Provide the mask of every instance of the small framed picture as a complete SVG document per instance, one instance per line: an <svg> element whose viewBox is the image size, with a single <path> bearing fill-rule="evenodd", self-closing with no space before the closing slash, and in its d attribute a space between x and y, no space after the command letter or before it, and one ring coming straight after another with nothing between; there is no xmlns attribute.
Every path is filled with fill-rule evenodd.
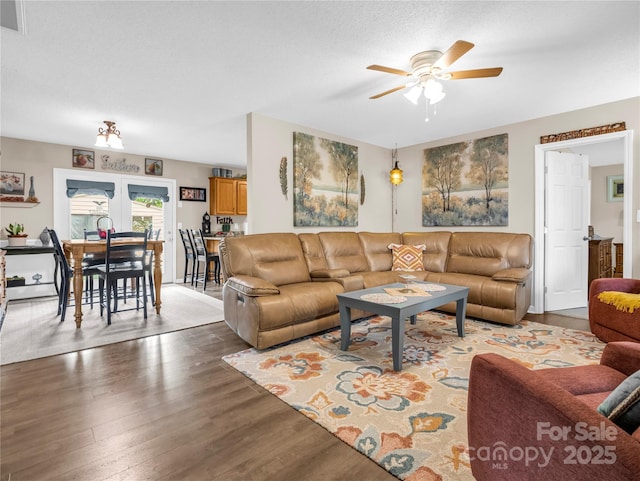
<svg viewBox="0 0 640 481"><path fill-rule="evenodd" d="M95 169L95 155L94 151L78 149L73 149L73 157L72 165L73 167L89 169Z"/></svg>
<svg viewBox="0 0 640 481"><path fill-rule="evenodd" d="M151 175L162 176L163 174L163 161L156 159L145 158L145 174Z"/></svg>
<svg viewBox="0 0 640 481"><path fill-rule="evenodd" d="M614 176L607 176L607 201L612 202L623 201L624 197L624 176L620 175Z"/></svg>
<svg viewBox="0 0 640 481"><path fill-rule="evenodd" d="M0 174L0 194L12 196L21 196L25 194L25 174L21 173L1 171Z"/></svg>
<svg viewBox="0 0 640 481"><path fill-rule="evenodd" d="M180 191L180 200L193 201L199 201L206 202L206 189L202 188L186 187L179 187Z"/></svg>

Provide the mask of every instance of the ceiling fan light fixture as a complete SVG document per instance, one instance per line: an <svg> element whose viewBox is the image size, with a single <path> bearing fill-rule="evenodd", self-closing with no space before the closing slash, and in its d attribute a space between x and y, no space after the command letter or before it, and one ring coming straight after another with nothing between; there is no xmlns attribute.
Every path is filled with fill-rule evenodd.
<svg viewBox="0 0 640 481"><path fill-rule="evenodd" d="M434 79L430 77L424 84L424 93L427 98L431 99L439 97L443 94L443 87L441 83Z"/></svg>
<svg viewBox="0 0 640 481"><path fill-rule="evenodd" d="M418 85L415 85L406 93L404 95L405 98L415 105L417 105L418 101L419 98L422 93L422 87Z"/></svg>

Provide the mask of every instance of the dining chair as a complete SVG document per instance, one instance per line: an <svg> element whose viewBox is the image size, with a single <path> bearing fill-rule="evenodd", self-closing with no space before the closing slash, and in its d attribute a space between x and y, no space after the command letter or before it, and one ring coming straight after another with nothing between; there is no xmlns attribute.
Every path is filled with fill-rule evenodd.
<svg viewBox="0 0 640 481"><path fill-rule="evenodd" d="M99 279L100 311L102 317L105 307L107 311L107 324L111 325L111 313L120 310L139 310L142 302L145 321L147 317L147 271L146 267L148 259L147 250L148 231L142 232L108 232L105 260L105 264L97 267ZM135 279L135 307L127 309L118 309L118 302L121 292L116 286L119 279L124 279L125 287L127 279ZM142 281L142 294L140 288L140 281ZM126 304L126 297L122 297L123 298Z"/></svg>
<svg viewBox="0 0 640 481"><path fill-rule="evenodd" d="M98 275L94 267L105 264L105 255L101 253L85 253L82 262L83 268L86 273L85 278L85 286L84 290L85 296L85 301L90 301L91 308L93 308L94 290L94 276ZM101 239L97 230L91 231L84 229L83 235L85 241L100 241Z"/></svg>
<svg viewBox="0 0 640 481"><path fill-rule="evenodd" d="M209 253L201 229L191 229L191 234L194 241L195 252L196 254L195 265L196 263L194 282L195 287L197 288L199 282L203 284L203 290L206 290L207 281L210 274L210 263L214 261L214 273L217 272L217 265L219 261L219 257L217 253ZM202 276L200 276L200 263L204 263L204 272Z"/></svg>
<svg viewBox="0 0 640 481"><path fill-rule="evenodd" d="M186 284L189 261L191 261L191 280L190 284L193 285L195 276L196 261L195 248L190 233L189 229L179 229L179 231L184 249L185 253L185 267L184 271L183 282Z"/></svg>
<svg viewBox="0 0 640 481"><path fill-rule="evenodd" d="M61 315L61 322L64 321L69 301L70 288L73 271L69 265L56 232L53 228L48 230L54 250L54 258L60 278L60 282L58 292L58 304L57 315ZM54 281L57 286L57 275Z"/></svg>
<svg viewBox="0 0 640 481"><path fill-rule="evenodd" d="M56 264L56 273L54 273L54 282L58 297L58 304L57 315L61 316L60 322L64 322L66 313L68 307L74 307L75 305L71 300L71 289L73 277L73 270L69 264L64 252L58 236L54 229L47 229L54 249L54 260ZM88 277L94 274L92 268L83 266L83 276ZM92 308L93 306L93 296L90 302Z"/></svg>

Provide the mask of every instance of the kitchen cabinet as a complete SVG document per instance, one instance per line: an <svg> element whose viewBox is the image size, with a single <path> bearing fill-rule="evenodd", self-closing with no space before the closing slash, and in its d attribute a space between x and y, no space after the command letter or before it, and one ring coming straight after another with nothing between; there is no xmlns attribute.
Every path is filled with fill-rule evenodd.
<svg viewBox="0 0 640 481"><path fill-rule="evenodd" d="M244 179L240 179L220 177L210 177L210 213L214 215L247 215L247 181Z"/></svg>

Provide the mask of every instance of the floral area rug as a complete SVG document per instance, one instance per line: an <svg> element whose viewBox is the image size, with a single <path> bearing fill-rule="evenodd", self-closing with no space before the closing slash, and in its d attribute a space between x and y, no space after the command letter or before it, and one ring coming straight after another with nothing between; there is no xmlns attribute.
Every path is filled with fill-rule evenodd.
<svg viewBox="0 0 640 481"><path fill-rule="evenodd" d="M392 367L390 318L380 315L353 324L349 351L340 351L340 331L336 330L262 351L251 349L224 357L226 362L357 450L368 456L398 478L409 481L448 480L473 480L469 462L466 422L467 393L470 363L475 354L490 352L498 353L533 369L598 363L605 344L590 333L524 321L518 326L506 326L466 319L464 339L456 336L455 317L431 311L420 314L416 325L406 324L402 372L394 372Z"/></svg>

